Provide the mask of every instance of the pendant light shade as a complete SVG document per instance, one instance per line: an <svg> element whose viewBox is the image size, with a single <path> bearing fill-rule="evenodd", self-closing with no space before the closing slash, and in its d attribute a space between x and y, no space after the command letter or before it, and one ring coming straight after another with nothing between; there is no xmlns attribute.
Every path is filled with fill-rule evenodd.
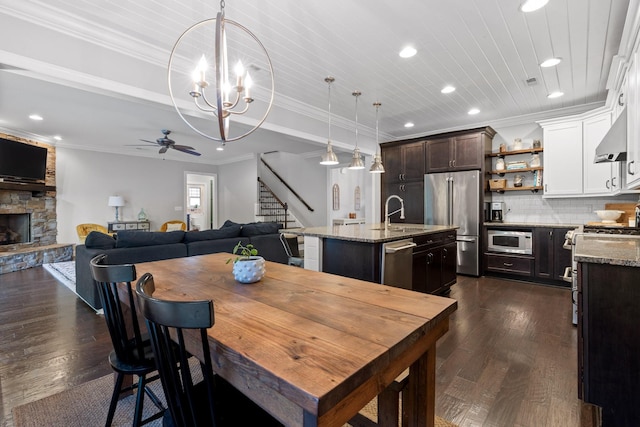
<svg viewBox="0 0 640 427"><path fill-rule="evenodd" d="M379 151L378 132L379 134L378 118L378 114L379 108L382 104L380 102L376 102L372 105L376 108L376 152L374 156L373 162L370 168L369 173L384 173L385 171L382 162L381 156Z"/></svg>
<svg viewBox="0 0 640 427"><path fill-rule="evenodd" d="M320 163L322 165L335 165L339 163L338 159L335 153L333 152L331 142L331 84L335 81L334 77L329 76L324 79L328 86L328 122L329 130L328 134L327 151L322 155Z"/></svg>
<svg viewBox="0 0 640 427"><path fill-rule="evenodd" d="M360 151L358 147L358 98L362 93L356 89L352 94L355 98L356 102L355 103L355 135L356 145L353 154L351 162L348 168L354 170L364 169L364 164L361 157Z"/></svg>

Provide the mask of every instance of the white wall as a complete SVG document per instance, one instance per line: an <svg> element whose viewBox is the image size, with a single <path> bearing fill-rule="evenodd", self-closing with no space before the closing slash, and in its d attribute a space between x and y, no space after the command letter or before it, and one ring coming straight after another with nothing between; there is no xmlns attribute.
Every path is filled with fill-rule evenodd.
<svg viewBox="0 0 640 427"><path fill-rule="evenodd" d="M57 147L56 152L56 167L58 243L78 243L75 226L80 223L96 223L105 225L115 219L115 209L107 205L108 197L116 194L124 197L126 204L120 211L120 220L136 220L141 207L146 211L152 230L157 230L163 222L173 219L185 219L184 203L185 171L209 173L217 173L217 166L149 158L76 150Z"/></svg>
<svg viewBox="0 0 640 427"><path fill-rule="evenodd" d="M257 177L257 158L251 159L224 165L218 166L218 175L219 179L218 186L218 227L228 219L238 223L254 222L255 205L257 201L257 190L258 186Z"/></svg>

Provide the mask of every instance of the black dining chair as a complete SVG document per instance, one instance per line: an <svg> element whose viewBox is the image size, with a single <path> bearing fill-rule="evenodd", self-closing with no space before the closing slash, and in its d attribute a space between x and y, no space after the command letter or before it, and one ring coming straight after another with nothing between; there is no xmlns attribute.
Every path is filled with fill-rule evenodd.
<svg viewBox="0 0 640 427"><path fill-rule="evenodd" d="M214 324L214 309L212 300L188 301L168 301L154 298L155 287L153 276L147 272L138 280L136 288L139 309L145 317L163 388L169 409L163 419L163 426L189 427L212 426L259 426L263 427L282 426L279 422L218 375L214 375L207 332ZM186 339L196 342L201 349L203 361L195 364L188 363L190 355L186 349ZM186 330L195 330L196 336L191 334L185 339ZM177 342L178 352L171 350ZM194 383L194 377L203 379Z"/></svg>
<svg viewBox="0 0 640 427"><path fill-rule="evenodd" d="M106 421L105 426L111 426L120 394L137 390L133 426L140 426L162 417L166 409L155 394L147 387L148 383L159 378L157 374L147 377L156 370L156 365L149 339L141 333L134 302L134 295L131 283L136 280L136 270L133 264L117 265L107 265L107 255L102 254L93 258L90 262L92 275L98 289L104 312L104 316L111 338L114 350L109 354L109 363L117 375ZM159 411L143 420L144 397L145 392ZM118 294L119 283L125 283L123 290L127 299L127 306L131 309L126 309ZM123 388L124 377L129 375L136 375L139 381Z"/></svg>
<svg viewBox="0 0 640 427"><path fill-rule="evenodd" d="M288 265L296 266L300 267L304 267L304 259L300 255L297 246L297 238L295 235L291 240L296 240L295 254L289 243L289 237L281 232L279 237L288 258Z"/></svg>

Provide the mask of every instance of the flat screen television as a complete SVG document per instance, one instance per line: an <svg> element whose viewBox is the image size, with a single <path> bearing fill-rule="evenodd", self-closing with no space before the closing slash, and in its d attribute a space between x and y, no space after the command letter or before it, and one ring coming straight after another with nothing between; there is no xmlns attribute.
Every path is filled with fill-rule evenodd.
<svg viewBox="0 0 640 427"><path fill-rule="evenodd" d="M1 138L0 139L0 177L7 181L30 182L44 183L46 174L47 149L46 148Z"/></svg>

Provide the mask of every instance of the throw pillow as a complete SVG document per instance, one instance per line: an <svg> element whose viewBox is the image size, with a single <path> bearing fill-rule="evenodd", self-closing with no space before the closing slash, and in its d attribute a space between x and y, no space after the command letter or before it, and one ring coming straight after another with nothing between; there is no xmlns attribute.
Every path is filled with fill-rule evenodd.
<svg viewBox="0 0 640 427"><path fill-rule="evenodd" d="M183 224L181 223L168 223L167 226L166 230L167 232L174 231L181 231L183 226Z"/></svg>
<svg viewBox="0 0 640 427"><path fill-rule="evenodd" d="M198 241L211 240L239 237L241 232L241 226L237 224L233 226L229 226L218 229L199 231L194 231L186 232L184 238L184 242L186 243Z"/></svg>
<svg viewBox="0 0 640 427"><path fill-rule="evenodd" d="M271 222L265 223L257 222L255 223L243 224L241 231L241 236L245 237L249 237L257 235L261 235L278 233L278 231L281 227L279 223Z"/></svg>
<svg viewBox="0 0 640 427"><path fill-rule="evenodd" d="M157 232L129 231L121 231L117 233L116 248L125 248L160 245L180 243L182 242L185 232L183 231Z"/></svg>
<svg viewBox="0 0 640 427"><path fill-rule="evenodd" d="M221 227L221 228L225 228L227 227L241 225L241 224L236 223L230 220L226 220Z"/></svg>
<svg viewBox="0 0 640 427"><path fill-rule="evenodd" d="M113 249L116 245L116 240L110 235L106 234L96 231L91 231L87 236L85 240L85 244L86 248L103 249Z"/></svg>

